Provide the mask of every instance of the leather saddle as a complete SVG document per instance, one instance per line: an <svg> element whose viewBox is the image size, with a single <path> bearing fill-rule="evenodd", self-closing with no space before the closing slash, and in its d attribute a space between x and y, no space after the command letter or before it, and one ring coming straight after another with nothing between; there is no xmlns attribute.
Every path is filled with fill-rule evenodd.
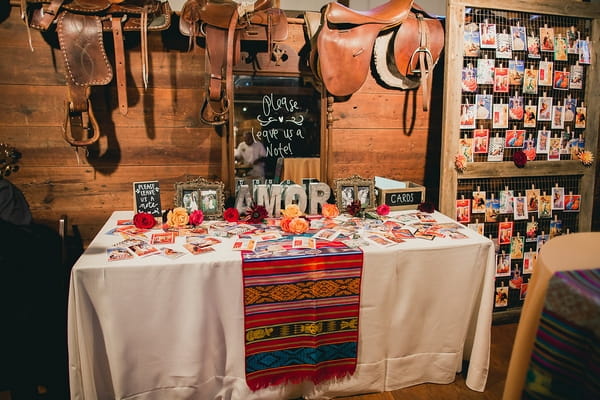
<svg viewBox="0 0 600 400"><path fill-rule="evenodd" d="M359 89L363 84L368 74L376 38L381 32L389 30L403 23L408 16L412 6L413 0L391 0L386 3L367 11L357 11L344 6L336 2L329 2L322 11L321 25L316 34L316 45L311 47L311 65L314 74L320 78L328 92L334 96L349 96Z"/></svg>
<svg viewBox="0 0 600 400"><path fill-rule="evenodd" d="M375 71L381 80L390 87L404 89L414 89L422 85L423 101L423 110L428 111L430 103L430 98L433 75L433 70L439 59L444 45L445 36L443 24L440 19L429 14L420 7L414 4L409 15L402 24L395 29L377 37L374 50Z"/></svg>
<svg viewBox="0 0 600 400"><path fill-rule="evenodd" d="M281 49L276 44L287 39L288 31L287 18L281 9L273 7L273 0L238 1L226 0L187 0L181 11L180 24L179 28L182 34L190 37L190 49L197 36L205 37L206 49L210 77L207 86L207 93L199 116L203 122L212 125L222 125L227 122L231 96L233 92L233 65L240 62L241 40L267 41L268 51L276 61L281 55Z"/></svg>
<svg viewBox="0 0 600 400"><path fill-rule="evenodd" d="M68 94L65 123L63 134L66 141L74 146L87 146L97 141L100 135L99 125L94 115L90 99L91 86L106 85L112 81L113 70L104 48L103 31L112 32L114 45L117 92L120 112L124 115L128 112L123 31L139 31L141 36L142 70L144 86L148 85L148 65L147 32L165 30L170 26L171 10L167 0L21 0L21 16L29 27L43 31L56 29L65 66Z"/></svg>

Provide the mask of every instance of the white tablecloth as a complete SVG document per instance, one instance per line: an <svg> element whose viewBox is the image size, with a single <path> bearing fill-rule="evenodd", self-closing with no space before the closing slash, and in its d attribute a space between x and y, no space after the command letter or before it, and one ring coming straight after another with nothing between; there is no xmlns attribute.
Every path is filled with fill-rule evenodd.
<svg viewBox="0 0 600 400"><path fill-rule="evenodd" d="M437 238L433 241L413 239L389 248L369 246L364 249L364 265L361 295L358 359L357 371L347 379L315 385L310 382L294 385L283 385L252 392L245 383L243 291L240 254L231 250L231 239L224 239L215 252L196 256L189 254L174 260L159 256L107 262L106 249L117 241L113 235L105 234L121 219L131 218L132 212L117 211L113 214L72 269L69 298L68 335L71 399L110 399L169 400L184 399L257 400L298 398L323 399L352 394L388 391L426 382L446 384L454 381L463 359L470 359L466 384L474 390L483 392L488 374L495 265L493 245L491 241L467 229L462 230L470 237L466 239ZM446 216L436 213L437 220L451 221ZM182 248L179 242L174 247Z"/></svg>

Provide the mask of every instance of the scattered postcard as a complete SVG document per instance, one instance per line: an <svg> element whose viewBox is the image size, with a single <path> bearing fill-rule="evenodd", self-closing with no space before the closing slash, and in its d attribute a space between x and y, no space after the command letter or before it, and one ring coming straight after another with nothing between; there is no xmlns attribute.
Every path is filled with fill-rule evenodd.
<svg viewBox="0 0 600 400"><path fill-rule="evenodd" d="M175 236L176 236L175 232L170 231L172 232L165 232L153 233L151 236L150 243L153 244L171 244L175 242Z"/></svg>
<svg viewBox="0 0 600 400"><path fill-rule="evenodd" d="M107 250L107 257L108 261L116 261L129 259L134 258L134 255L130 252L129 252L127 248L121 247L109 247Z"/></svg>
<svg viewBox="0 0 600 400"><path fill-rule="evenodd" d="M140 242L142 243L134 244L128 247L129 250L139 257L145 257L153 255L160 254L161 252L158 248L150 244L145 242Z"/></svg>
<svg viewBox="0 0 600 400"><path fill-rule="evenodd" d="M186 253L179 251L174 250L168 247L164 247L162 248L161 249L161 254L166 257L170 259L176 259L186 254Z"/></svg>
<svg viewBox="0 0 600 400"><path fill-rule="evenodd" d="M267 231L259 233L250 235L250 238L259 241L276 240L281 238L282 237L281 233L280 233L276 231Z"/></svg>
<svg viewBox="0 0 600 400"><path fill-rule="evenodd" d="M247 251L254 251L256 247L256 241L253 239L238 239L233 243L232 250Z"/></svg>
<svg viewBox="0 0 600 400"><path fill-rule="evenodd" d="M297 236L293 238L292 243L292 248L298 249L301 248L316 249L316 239L312 237Z"/></svg>
<svg viewBox="0 0 600 400"><path fill-rule="evenodd" d="M117 225L133 225L133 220L131 219L119 219L121 220L117 220Z"/></svg>
<svg viewBox="0 0 600 400"><path fill-rule="evenodd" d="M193 243L187 243L182 246L186 249L192 254L197 255L212 252L216 250L212 247L201 247Z"/></svg>
<svg viewBox="0 0 600 400"><path fill-rule="evenodd" d="M390 246L395 244L397 243L393 241L378 234L373 233L366 235L366 239L374 243L379 246L384 247Z"/></svg>
<svg viewBox="0 0 600 400"><path fill-rule="evenodd" d="M321 239L331 241L335 240L340 233L339 231L332 229L321 229L316 233L312 236L317 239Z"/></svg>

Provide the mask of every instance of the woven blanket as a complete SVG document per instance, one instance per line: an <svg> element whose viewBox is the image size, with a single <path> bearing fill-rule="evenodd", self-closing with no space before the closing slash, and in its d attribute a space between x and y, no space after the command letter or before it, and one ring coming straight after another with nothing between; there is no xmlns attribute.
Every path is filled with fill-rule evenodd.
<svg viewBox="0 0 600 400"><path fill-rule="evenodd" d="M600 336L598 332L600 325L598 318L600 309L600 269L577 271L557 271L550 280L526 378L522 399L600 399Z"/></svg>
<svg viewBox="0 0 600 400"><path fill-rule="evenodd" d="M363 259L361 250L348 248L340 243L317 243L317 248L309 251L296 251L280 252L259 257L255 254L243 252L242 256L245 308L245 346L246 378L249 389L256 390L273 385L311 380L315 383L352 374L357 366L358 323L360 300L360 287Z"/></svg>

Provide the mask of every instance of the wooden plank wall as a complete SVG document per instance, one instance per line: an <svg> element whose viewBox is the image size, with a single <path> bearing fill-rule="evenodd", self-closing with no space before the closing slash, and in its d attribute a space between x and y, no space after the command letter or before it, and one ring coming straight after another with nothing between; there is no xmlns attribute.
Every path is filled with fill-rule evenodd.
<svg viewBox="0 0 600 400"><path fill-rule="evenodd" d="M55 37L31 30L34 52L29 51L27 31L19 16L19 8L3 2L0 23L0 110L0 141L15 147L23 154L19 171L8 178L25 193L36 222L55 227L60 216L66 214L81 236L84 246L96 235L113 210L128 210L132 208L132 181L160 180L162 208L172 208L174 192L173 185L190 174L218 180L221 169L221 139L214 128L200 123L198 115L204 91L204 51L200 46L187 53L187 39L178 33L176 16L170 31L149 33L150 67L150 86L144 91L141 81L140 50L135 36L126 36L128 75L129 114L123 117L117 110L115 86L99 87L92 92L96 116L101 123L102 135L98 144L77 152L61 138L66 91L62 64ZM441 124L441 79L437 79L431 114L420 111L421 94L384 89L370 76L364 86L347 101L334 103L330 167L332 177L344 177L355 174L367 177L378 175L427 185L428 193L436 201L439 172L439 155ZM442 76L439 67L436 76Z"/></svg>

